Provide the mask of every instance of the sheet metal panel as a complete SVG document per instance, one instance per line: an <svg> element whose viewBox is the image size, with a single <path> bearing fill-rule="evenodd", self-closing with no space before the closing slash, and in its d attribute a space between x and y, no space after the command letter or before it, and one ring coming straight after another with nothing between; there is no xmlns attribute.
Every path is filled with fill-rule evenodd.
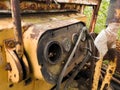
<svg viewBox="0 0 120 90"><path fill-rule="evenodd" d="M97 5L98 1L99 0L56 0L57 2L62 3L71 3L82 4L86 4Z"/></svg>

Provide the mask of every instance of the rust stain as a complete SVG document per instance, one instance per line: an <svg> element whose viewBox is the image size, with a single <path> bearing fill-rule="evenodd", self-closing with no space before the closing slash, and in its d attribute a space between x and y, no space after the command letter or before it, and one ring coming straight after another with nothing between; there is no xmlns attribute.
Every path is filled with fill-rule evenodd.
<svg viewBox="0 0 120 90"><path fill-rule="evenodd" d="M92 6L92 4L96 5L98 2L98 0L57 0L57 2L67 3L71 3L84 4L91 4Z"/></svg>
<svg viewBox="0 0 120 90"><path fill-rule="evenodd" d="M66 8L62 8L63 2L65 4L74 3L74 5L81 4L83 4L90 5L88 4L92 5L96 5L97 4L97 0L57 0L58 4L59 2L59 6L56 4L51 2L50 4L47 4L43 1L35 2L37 1L22 1L20 2L20 6L21 10L51 10L56 9L54 10L59 9L64 9ZM6 10L10 10L10 2L8 1L2 2L4 1L0 1L0 9L4 10L8 9ZM71 8L74 9L76 8Z"/></svg>
<svg viewBox="0 0 120 90"><path fill-rule="evenodd" d="M116 16L115 14L116 18L120 18L120 9L116 9L115 12L116 10Z"/></svg>
<svg viewBox="0 0 120 90"><path fill-rule="evenodd" d="M3 9L1 10L6 9L7 9L7 7L4 3L0 3L0 9Z"/></svg>
<svg viewBox="0 0 120 90"><path fill-rule="evenodd" d="M69 0L69 2L72 2L74 0Z"/></svg>
<svg viewBox="0 0 120 90"><path fill-rule="evenodd" d="M52 4L48 5L49 4L42 3L38 2L40 3L34 2L21 2L20 4L20 8L23 10L45 10L58 9L59 7L58 8L56 4Z"/></svg>
<svg viewBox="0 0 120 90"><path fill-rule="evenodd" d="M36 26L34 26L32 32L31 36L30 34L31 38L36 39L37 39L38 35L39 37L40 31Z"/></svg>

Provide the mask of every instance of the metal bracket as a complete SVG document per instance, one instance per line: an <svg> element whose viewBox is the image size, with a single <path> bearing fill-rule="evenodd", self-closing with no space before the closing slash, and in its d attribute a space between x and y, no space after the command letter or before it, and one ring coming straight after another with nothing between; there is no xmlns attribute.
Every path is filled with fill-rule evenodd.
<svg viewBox="0 0 120 90"><path fill-rule="evenodd" d="M29 74L30 73L29 66L28 62L24 54L22 57L22 59L19 59L19 58L16 53L15 48L15 41L12 39L8 40L6 40L5 43L6 56L7 62L5 69L7 72L8 70L8 80L13 83L17 83L25 79Z"/></svg>
<svg viewBox="0 0 120 90"><path fill-rule="evenodd" d="M23 72L22 67L18 58L13 50L6 49L6 54L7 62L6 69L8 72L8 80L12 82L12 83L16 83L20 82L23 78Z"/></svg>

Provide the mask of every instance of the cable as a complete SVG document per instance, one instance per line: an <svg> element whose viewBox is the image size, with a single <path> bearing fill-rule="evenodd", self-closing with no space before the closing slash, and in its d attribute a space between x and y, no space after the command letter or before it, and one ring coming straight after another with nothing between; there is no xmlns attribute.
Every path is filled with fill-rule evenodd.
<svg viewBox="0 0 120 90"><path fill-rule="evenodd" d="M70 84L74 79L79 72L83 67L89 59L91 57L97 59L100 57L93 56L92 50L91 43L88 38L87 44L88 42L88 47L84 48L87 49L87 53L88 51L87 55L82 61L80 65L76 70L74 73L73 71L73 73L66 83L64 87L64 90L68 90L67 89ZM87 32L87 37L88 35L94 44L94 40L92 36Z"/></svg>
<svg viewBox="0 0 120 90"><path fill-rule="evenodd" d="M72 80L73 82L73 80L75 77L83 67L88 60L89 60L90 56L90 54L88 54L84 59L82 63L81 64L77 69L72 75L67 82L64 88L64 90L67 90L67 88L70 84Z"/></svg>
<svg viewBox="0 0 120 90"><path fill-rule="evenodd" d="M72 52L69 57L64 67L63 68L63 69L58 78L57 87L56 85L56 90L60 90L61 83L63 79L65 72L69 64L73 57L75 52L76 52L77 47L79 43L82 38L82 34L88 29L85 27L83 27L81 33L80 33L77 41L72 51Z"/></svg>

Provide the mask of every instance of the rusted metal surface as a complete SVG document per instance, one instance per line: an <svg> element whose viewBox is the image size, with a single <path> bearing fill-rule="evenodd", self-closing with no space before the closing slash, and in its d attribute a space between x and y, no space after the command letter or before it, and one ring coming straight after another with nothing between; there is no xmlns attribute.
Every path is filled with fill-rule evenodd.
<svg viewBox="0 0 120 90"><path fill-rule="evenodd" d="M5 70L8 71L12 71L12 69L10 63L7 63L5 67Z"/></svg>
<svg viewBox="0 0 120 90"><path fill-rule="evenodd" d="M64 3L70 3L83 4L93 5L97 5L98 1L99 0L56 0L57 2Z"/></svg>
<svg viewBox="0 0 120 90"><path fill-rule="evenodd" d="M5 67L5 70L8 71L8 77L10 80L9 81L13 83L17 83L26 78L26 76L27 78L30 72L30 70L27 59L26 58L24 54L22 57L22 59L18 58L17 54L16 56L15 47L16 43L14 39L9 39L4 41L5 46L7 63Z"/></svg>
<svg viewBox="0 0 120 90"><path fill-rule="evenodd" d="M100 6L102 0L98 0L98 4L92 8L94 9L93 12L93 13L90 25L89 30L90 32L94 32L96 22L98 14L98 13Z"/></svg>
<svg viewBox="0 0 120 90"><path fill-rule="evenodd" d="M108 89L109 85L110 87L110 82L112 79L112 77L115 71L117 63L117 57L113 57L115 58L109 62L106 72L106 74L102 82L102 84L100 90ZM114 52L113 56L115 54Z"/></svg>
<svg viewBox="0 0 120 90"><path fill-rule="evenodd" d="M120 85L120 80L114 77L112 77L112 80ZM101 70L101 73L105 75L107 73L103 70Z"/></svg>
<svg viewBox="0 0 120 90"><path fill-rule="evenodd" d="M116 52L117 60L117 64L116 71L114 71L118 74L120 74L120 40L118 40L120 39L116 40ZM111 50L113 49L109 50L107 54L105 55L104 60L109 60L113 58L115 57L113 57L114 51Z"/></svg>
<svg viewBox="0 0 120 90"><path fill-rule="evenodd" d="M73 44L71 42L71 37L73 33L77 33L76 31L78 30L77 25L78 24L74 24L74 25L69 26L71 27L67 27L72 29L68 29L69 32L67 32L67 29L68 28L64 27L60 29L59 29L55 32L56 36L55 38L54 35L51 39L51 37L48 38L51 40L47 40L42 38L40 39L43 39L41 43L39 43L39 48L42 47L44 48L45 45L46 47L47 42L51 41L53 42L54 40L58 42L60 43L61 50L62 51L56 54L56 55L60 53L61 53L60 58L58 57L59 58L55 60L58 62L54 63L56 65L49 65L51 63L48 63L48 65L43 65L47 67L45 68L48 70L44 70L43 68L43 72L46 71L47 71L51 72L52 75L50 75L51 79L52 77L54 81L55 78L55 82L57 82L56 78L57 79L59 75L61 70L66 63L67 59L64 58L67 58L69 52L70 54L70 52L69 50L66 54L65 48L63 48L63 43L61 46L61 44L65 38L57 38L60 37L65 37L69 39L70 41L70 43L69 44L65 43L69 46L68 47L71 45L70 49L74 48L73 47ZM81 51L80 50L76 50L77 54L76 53L73 59L72 59L69 65L66 69L67 69L65 73L66 74L65 76L76 66L73 64L77 64L76 65L81 62L84 57L84 55L82 55L87 53L86 52L85 50ZM43 62L41 61L45 62L46 59L47 61L48 57L47 58L47 59L45 57L45 59L40 56L38 57L40 57L42 58L39 58L39 62ZM85 47L86 45L85 43L87 42L81 42L77 44L80 46L82 43ZM44 39L44 42L46 42L46 44L43 45L42 43ZM62 34L59 33L63 33L64 31L65 36ZM79 28L81 28L80 26L80 22L78 25L79 25ZM79 55L79 53L80 53L82 53L84 54ZM56 70L54 70L54 67L56 67ZM46 38L50 35L48 34ZM54 39L53 41L52 39L53 37ZM56 50L60 51L59 49ZM45 73L47 74L49 72ZM65 75L61 76L64 77L64 76ZM41 52L43 51L38 51ZM54 34L54 31L53 32Z"/></svg>
<svg viewBox="0 0 120 90"><path fill-rule="evenodd" d="M53 13L49 15L48 13L44 14L39 14L34 16L34 14L25 16L23 16L22 20L24 21L25 25L22 26L27 26L26 22L27 23L30 23L31 26L27 28L29 28L28 30L24 30L24 40L25 38L26 37L27 37L25 41L24 41L25 43L25 49L30 58L31 67L33 72L32 74L36 79L40 79L40 81L43 80L45 85L46 84L49 82L45 82L40 70L41 70L41 66L38 63L36 53L35 54L36 50L34 49L36 49L38 44L37 43L39 40L39 36L43 36L41 35L48 30L54 29L70 25L74 23L83 22L83 24L86 20L86 17L85 16L78 13L75 13L72 12L68 13ZM14 32L13 31L13 26L14 25L10 24L12 20L12 19L8 17L9 18L1 18L0 22L1 22L0 41L0 45L2 44L3 40L5 40L9 38L11 38L11 37L9 33ZM8 37L4 37L4 34L2 33L6 33ZM29 34L30 27L31 27L32 30ZM12 46L11 42L8 46L12 47ZM12 33L12 37L13 36L15 35ZM27 39L31 38L30 41ZM32 27L33 26L35 25L35 28ZM73 30L74 32L74 27L72 28ZM3 24L5 27L2 27ZM52 72L54 69L53 67ZM10 25L10 27L6 27L9 26ZM51 88L49 87L48 87L49 89ZM70 28L69 30L71 31ZM37 34L40 33L39 35ZM51 84L50 86L52 86ZM34 29L36 30L33 30ZM71 38L72 40L72 37Z"/></svg>
<svg viewBox="0 0 120 90"><path fill-rule="evenodd" d="M34 24L38 23L42 24L40 23L44 23L54 21L60 20L61 21L66 19L70 19L70 16L72 19L72 17L76 19L77 20L79 20L83 22L86 22L86 18L85 15L82 15L78 13L70 12L71 13L67 12L65 13L57 13L59 14L55 13L57 14L53 13L47 14L48 13L44 14L46 13L42 14L36 14L34 17L34 14L29 14L25 16L22 17L22 29L24 33L25 29L26 31L28 27ZM13 20L9 17L5 17L7 18L0 18L0 29L1 33L3 30L12 29L13 27L13 23L11 21ZM1 35L2 37L2 34Z"/></svg>
<svg viewBox="0 0 120 90"><path fill-rule="evenodd" d="M5 46L8 48L14 48L15 46L15 41L13 40L6 40L5 42Z"/></svg>
<svg viewBox="0 0 120 90"><path fill-rule="evenodd" d="M7 71L8 69L8 72L12 69L11 73L9 74L9 78L13 83L16 82L23 80L23 82L16 84L15 87L13 86L12 90L16 90L17 87L20 90L27 88L28 88L28 90L32 89L37 90L39 89L44 90L49 90L57 81L58 76L61 71L67 60L67 58L71 52L77 39L75 39L79 36L75 34L79 34L82 26L79 24L85 25L85 20L86 20L85 16L80 14L83 10L84 9L84 5L90 5L94 6L98 5L97 0L44 0L34 0L36 1L31 0L23 1L25 0L20 0L20 5L21 11L24 11L29 10L30 14L33 11L33 12L40 11L47 11L51 12L52 11L56 11L60 13L55 13L38 14L33 14L23 15L22 21L29 24L25 24L27 30L23 30L24 48L28 59L22 62L24 63L28 61L29 63L30 64L26 63L27 69L25 67L20 70L22 72L18 73L17 72L18 68L23 67L18 65L19 61L15 56L14 50L10 49L14 47L14 42L8 42L7 46L6 44L5 46L7 59L6 59L9 64L10 61L11 69L8 64L8 66ZM86 49L82 49L82 47L87 47L86 41L83 41L87 39L84 39L84 38L80 41L78 49L76 51L75 55L72 56L72 60L69 65L65 74L65 76L70 73L73 69L74 71L77 63L78 64L82 61L86 54ZM7 32L13 31L13 24L10 24L11 20L12 19L1 18L0 39L0 45L3 45L3 41L8 40L6 39L11 38L10 34L6 33ZM29 72L29 65L31 70L31 74L27 73L28 76L29 74L31 79L32 77L32 83L25 87L23 86L24 82L23 78L24 76L24 71ZM5 81L0 79L1 81L5 82L4 86L0 87L4 90L9 90L5 88L7 83L8 86L8 82ZM20 30L22 25L20 23L20 18L16 19L16 20L19 21L16 25L21 26L17 29ZM76 12L67 12L61 13L59 12L61 11L74 11ZM18 77L18 74L22 74L20 75L22 79L16 78L16 74ZM9 9L2 8L0 9L5 10L3 9L8 10L10 11L10 7L6 7ZM4 37L5 32L7 36L8 35L10 36L8 37ZM76 11L80 11L79 15ZM55 83L54 84L50 84L49 82ZM16 70L15 74L12 72ZM16 17L20 17L20 12L19 15ZM12 35L14 39L14 34L12 34ZM13 66L14 66L16 67L14 69ZM19 37L17 37L18 41ZM17 8L13 8L16 9L17 11ZM4 25L5 27L1 26ZM16 65L17 60L18 62ZM19 41L22 42L22 40ZM14 1L16 0L11 0ZM13 10L12 11L14 14ZM1 34L4 33L3 35ZM21 42L20 45L22 44Z"/></svg>
<svg viewBox="0 0 120 90"><path fill-rule="evenodd" d="M18 54L19 58L21 58L23 54L23 46L22 33L21 22L20 9L19 4L19 0L11 0L11 5L12 15L14 27L15 38L16 42L16 53Z"/></svg>
<svg viewBox="0 0 120 90"><path fill-rule="evenodd" d="M97 90L98 88L99 83L98 83L100 78L101 72L102 63L103 59L101 56L100 58L96 63L94 74L93 78L92 89L90 90Z"/></svg>
<svg viewBox="0 0 120 90"><path fill-rule="evenodd" d="M26 1L24 1L20 3L20 8L23 10L53 10L61 8L60 7L54 3L49 4L49 5L45 3L37 2L32 2L28 1L30 2Z"/></svg>
<svg viewBox="0 0 120 90"><path fill-rule="evenodd" d="M71 25L72 23L77 23L79 20L78 21L74 19L71 19L71 20L63 20L63 21L59 21L57 20L57 21L53 21L49 23L49 22L45 24L40 24L40 25L31 26L29 29L24 33L24 42L26 42L24 46L25 46L25 49L26 51L29 51L28 54L31 59L32 65L34 71L34 74L36 78L40 79L42 77L40 76L41 75L40 72L38 72L39 68L41 68L41 67L39 67L38 62L36 58L40 58L41 56L44 56L44 55L40 55L40 54L37 55L37 53L32 53L37 51L37 49L41 51L44 51L45 54L46 50L40 50L45 48L39 48L39 49L37 47L38 46L38 42L42 35L47 31L47 32L51 32L51 33L48 34L48 35L44 41L41 41L45 43L41 43L39 44L40 47L41 45L44 47L46 46L47 47L47 45L46 45L48 41L50 42L50 39L51 41L54 41L54 40L51 39L51 38L47 39L48 36L51 37L51 34L52 34L52 29L55 29L56 28L56 29L61 27L61 28L67 26L67 25ZM50 71L51 73L54 73L53 76L50 76L53 77L55 75L55 77L53 78L53 81L55 82L56 80L54 80L55 77L56 77L56 75L58 75L58 72L60 72L60 68L62 68L62 67L60 67L63 64L64 64L62 61L61 63L58 63L58 65L53 65L52 67L51 65L48 65L49 67L47 71L46 70L42 70L47 72L47 71ZM60 30L58 29L58 30L56 30L56 32L53 32L53 37L54 37L54 33L55 33L55 35L56 37L54 39L55 39L55 41L59 41L59 42L64 43L62 42L63 38L59 38L63 36L64 37L65 37L64 34L61 34L61 36L59 35L60 33L63 33L61 32L62 29L61 29ZM68 37L70 37L70 35L68 35L68 34L70 34L70 32L72 32L73 31L74 32L75 31L74 28L72 28L72 26L71 26L71 30L70 29L66 36L68 35ZM39 59L39 64L41 64L41 62L43 62L44 61L45 62L46 60L43 60L43 59ZM66 54L62 54L63 57L61 58L61 61L65 57ZM50 83L51 82L51 80L49 80L50 78L49 77L45 79L48 79ZM65 30L66 28L64 28L63 30L65 30L64 32L67 32L67 30ZM33 43L34 45L31 46L30 43ZM60 31L59 34L57 33L57 31ZM55 71L53 67L55 67L56 69ZM78 58L76 61L79 60ZM71 39L72 39L72 36L71 36ZM45 44L45 45L42 45L42 44ZM63 50L62 50L62 53L63 53ZM33 37L33 35L35 36ZM31 50L29 48L31 48ZM33 54L32 56L31 54ZM49 60L47 60L48 62ZM39 36L38 33L39 33ZM32 38L31 35L32 35ZM46 44L45 44L46 41ZM38 56L38 57L35 57ZM51 60L54 61L54 60ZM34 30L34 29L36 29ZM50 36L49 35L50 34ZM57 36L59 36L57 37ZM57 45L59 45L57 44ZM30 45L28 46L28 45ZM76 56L76 57L78 57ZM75 26L74 26L75 27ZM77 28L76 28L77 29ZM57 35L58 34L58 35ZM44 36L45 37L45 36ZM29 38L29 39L28 39ZM28 43L29 43L29 44ZM54 44L53 44L54 45ZM48 46L49 46L49 45ZM47 54L47 53L46 53ZM39 56L40 55L40 56ZM74 67L74 66L73 66ZM44 69L44 68L43 68ZM71 68L72 69L72 68ZM45 74L44 74L45 75ZM52 78L51 79L52 79Z"/></svg>
<svg viewBox="0 0 120 90"><path fill-rule="evenodd" d="M56 3L70 3L83 4L95 4L99 1L95 0L38 0L41 1L46 1L48 3L52 2L52 1Z"/></svg>
<svg viewBox="0 0 120 90"><path fill-rule="evenodd" d="M0 10L3 10L10 9L10 2L6 1L0 1Z"/></svg>
<svg viewBox="0 0 120 90"><path fill-rule="evenodd" d="M9 82L16 83L21 82L19 81L23 80L23 72L21 64L18 58L14 52L13 50L7 49L6 50L6 54L7 62L6 66L7 65L5 69L8 71L8 78ZM9 65L9 66L8 67L8 65Z"/></svg>
<svg viewBox="0 0 120 90"><path fill-rule="evenodd" d="M53 0L53 1L49 3L48 4L46 0L32 1L28 0L30 1L26 1L22 0L20 3L20 7L22 11L22 12L26 12L30 11L28 12L34 12L32 11L36 12L34 11L38 12L39 10L39 13L42 9L42 11L55 10L80 10L81 6L79 5L97 5L98 3L98 1L96 0ZM0 1L0 10L9 10L7 11L0 11L1 12L5 12L3 13L10 11L11 7L10 9L10 2L8 1Z"/></svg>

